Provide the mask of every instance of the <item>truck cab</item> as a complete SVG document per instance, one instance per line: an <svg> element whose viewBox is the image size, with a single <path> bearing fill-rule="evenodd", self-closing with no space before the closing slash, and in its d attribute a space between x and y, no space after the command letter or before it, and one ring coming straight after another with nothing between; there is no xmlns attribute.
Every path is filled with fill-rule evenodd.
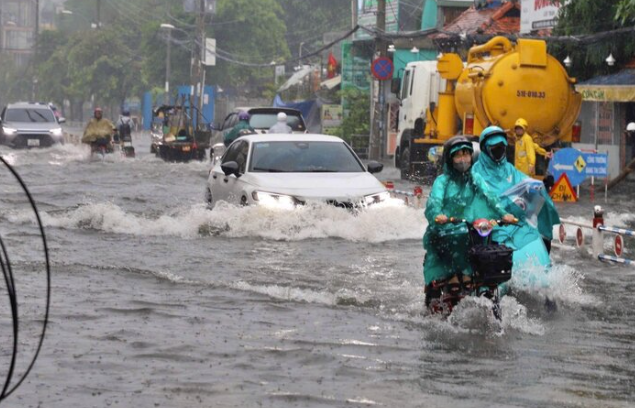
<svg viewBox="0 0 635 408"><path fill-rule="evenodd" d="M408 63L400 79L398 95L400 102L397 143L395 154L395 166L401 169L401 178L405 179L415 176L412 169L415 164L422 163L429 152L431 146L425 146L420 143L415 144L415 139L423 138L426 119L426 111L432 106L432 111L438 102L439 94L445 87L445 81L440 76L437 70L437 61L418 61Z"/></svg>

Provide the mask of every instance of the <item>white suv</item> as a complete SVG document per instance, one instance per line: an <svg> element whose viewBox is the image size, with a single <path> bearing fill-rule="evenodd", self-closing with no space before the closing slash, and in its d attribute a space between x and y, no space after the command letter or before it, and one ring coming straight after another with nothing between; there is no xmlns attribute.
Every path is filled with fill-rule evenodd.
<svg viewBox="0 0 635 408"><path fill-rule="evenodd" d="M0 143L15 148L24 148L49 147L57 143L63 143L63 133L60 123L64 123L63 119L58 120L50 107L46 104L22 103L16 103L7 105L0 116Z"/></svg>

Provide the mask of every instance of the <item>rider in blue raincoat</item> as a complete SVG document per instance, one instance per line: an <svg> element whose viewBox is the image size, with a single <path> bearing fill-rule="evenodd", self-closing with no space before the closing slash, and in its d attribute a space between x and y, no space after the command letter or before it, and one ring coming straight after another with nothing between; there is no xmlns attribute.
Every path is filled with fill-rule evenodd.
<svg viewBox="0 0 635 408"><path fill-rule="evenodd" d="M528 177L506 161L507 138L505 133L500 127L490 126L481 132L480 141L481 154L472 169L472 174L480 176L487 182L488 186L502 201L506 210L521 220L517 225L507 225L496 231L493 236L494 240L504 244L515 250L514 255L514 263L531 258L542 266L548 266L550 262L545 242L551 243L553 226L560 222L558 214L552 201L544 190L540 192L545 201L537 218L537 229L528 224L525 219L525 214L523 210L502 194L509 189ZM537 240L543 238L544 242Z"/></svg>
<svg viewBox="0 0 635 408"><path fill-rule="evenodd" d="M469 240L467 228L464 224L454 224L448 222L451 217L473 221L478 218L495 219L503 218L506 222L513 222L514 216L507 213L496 194L492 193L480 175L471 173L473 149L471 142L463 136L455 136L445 143L443 153L443 173L434 182L426 205L425 214L428 225L422 241L426 250L423 268L424 279L426 286L426 303L430 302L433 284L448 280L453 283L452 278L458 280L458 275L463 276L463 283L473 274L467 255Z"/></svg>

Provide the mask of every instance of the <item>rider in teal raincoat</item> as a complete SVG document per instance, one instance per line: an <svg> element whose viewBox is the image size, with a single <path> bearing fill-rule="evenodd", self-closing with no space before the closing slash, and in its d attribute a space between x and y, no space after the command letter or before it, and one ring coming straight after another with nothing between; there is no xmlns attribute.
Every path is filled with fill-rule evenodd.
<svg viewBox="0 0 635 408"><path fill-rule="evenodd" d="M450 217L472 221L479 218L496 219L502 218L511 223L514 217L506 212L496 195L490 191L482 177L470 172L473 150L471 142L463 136L456 136L445 142L443 154L443 173L434 182L426 205L425 214L428 224L423 240L426 251L423 270L426 287L426 303L428 300L432 283L444 281L456 275L471 276L472 271L467 258L469 241L467 227L463 224L448 223Z"/></svg>
<svg viewBox="0 0 635 408"><path fill-rule="evenodd" d="M522 254L519 250L524 247L527 255L536 258L539 264L546 266L550 263L545 245L538 245L536 240L542 236L545 241L551 242L553 225L560 223L558 214L553 203L545 191L541 191L545 202L538 216L537 230L529 225L524 220L524 212L507 197L501 197L502 193L529 177L507 162L506 155L507 140L505 132L498 126L490 126L481 132L480 141L481 154L472 169L472 174L481 176L487 183L490 190L500 197L507 211L513 214L522 221L517 225L508 225L495 232L493 236L495 240L515 249L514 257L515 262L520 259Z"/></svg>

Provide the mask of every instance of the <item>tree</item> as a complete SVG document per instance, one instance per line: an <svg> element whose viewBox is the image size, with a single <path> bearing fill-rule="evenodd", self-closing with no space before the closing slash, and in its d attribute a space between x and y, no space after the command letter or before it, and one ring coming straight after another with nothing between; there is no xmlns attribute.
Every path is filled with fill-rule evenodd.
<svg viewBox="0 0 635 408"><path fill-rule="evenodd" d="M624 24L630 21L632 22L635 21L635 0L621 0L618 5L616 12L615 19L619 21Z"/></svg>
<svg viewBox="0 0 635 408"><path fill-rule="evenodd" d="M290 54L285 38L286 27L283 19L283 10L275 0L219 0L216 20L224 23L214 28L214 33L217 40L218 49L217 67L211 71L213 81L238 88L258 87L273 80L273 67L253 67L248 64L268 64L272 61L283 61L288 58Z"/></svg>
<svg viewBox="0 0 635 408"><path fill-rule="evenodd" d="M582 80L595 76L609 73L611 69L604 61L610 53L618 62L625 62L633 57L635 50L635 40L632 32L622 34L616 34L607 39L589 40L582 43L574 41L563 43L551 43L551 52L563 60L567 54L575 62L571 70L572 74ZM600 2L593 0L576 0L562 6L557 25L552 33L557 36L587 35L622 28L626 25L616 18L620 6L625 0L607 0Z"/></svg>

